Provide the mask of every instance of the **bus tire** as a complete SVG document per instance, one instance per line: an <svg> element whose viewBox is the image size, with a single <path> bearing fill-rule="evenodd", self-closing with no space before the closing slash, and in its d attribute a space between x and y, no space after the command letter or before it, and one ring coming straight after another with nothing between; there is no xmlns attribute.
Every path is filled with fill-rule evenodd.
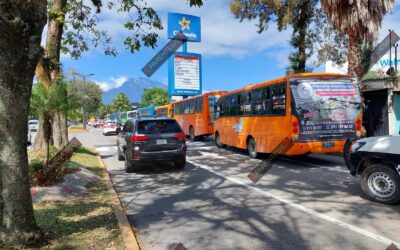
<svg viewBox="0 0 400 250"><path fill-rule="evenodd" d="M220 142L220 138L219 133L216 133L214 137L214 141L216 146L219 148L225 148L226 146L226 145Z"/></svg>
<svg viewBox="0 0 400 250"><path fill-rule="evenodd" d="M255 141L251 136L248 140L247 145L248 153L250 157L251 158L256 159L258 154L257 153L257 146Z"/></svg>
<svg viewBox="0 0 400 250"><path fill-rule="evenodd" d="M192 140L192 142L196 140L196 138L193 127L191 126L190 125L189 132L189 138L191 142Z"/></svg>

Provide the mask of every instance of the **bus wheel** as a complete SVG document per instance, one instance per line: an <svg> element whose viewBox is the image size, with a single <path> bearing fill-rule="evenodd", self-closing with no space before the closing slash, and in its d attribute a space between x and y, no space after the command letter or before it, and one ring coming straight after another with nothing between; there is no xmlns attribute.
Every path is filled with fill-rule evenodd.
<svg viewBox="0 0 400 250"><path fill-rule="evenodd" d="M221 143L219 134L217 132L215 135L215 140L214 138L215 143L218 148L225 148L226 146L225 144Z"/></svg>
<svg viewBox="0 0 400 250"><path fill-rule="evenodd" d="M189 130L189 137L190 141L195 141L196 138L195 135L193 127L191 126Z"/></svg>
<svg viewBox="0 0 400 250"><path fill-rule="evenodd" d="M254 159L257 158L257 148L255 140L252 138L251 137L248 141L247 146L248 152L250 157Z"/></svg>

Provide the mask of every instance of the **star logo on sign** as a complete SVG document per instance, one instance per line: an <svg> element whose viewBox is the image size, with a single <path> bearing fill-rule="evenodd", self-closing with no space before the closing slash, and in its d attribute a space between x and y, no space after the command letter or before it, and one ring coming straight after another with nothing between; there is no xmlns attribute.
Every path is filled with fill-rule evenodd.
<svg viewBox="0 0 400 250"><path fill-rule="evenodd" d="M182 29L182 31L187 30L185 29L190 30L190 25L189 27L190 23L190 20L186 20L186 17L183 17L181 21L178 22Z"/></svg>

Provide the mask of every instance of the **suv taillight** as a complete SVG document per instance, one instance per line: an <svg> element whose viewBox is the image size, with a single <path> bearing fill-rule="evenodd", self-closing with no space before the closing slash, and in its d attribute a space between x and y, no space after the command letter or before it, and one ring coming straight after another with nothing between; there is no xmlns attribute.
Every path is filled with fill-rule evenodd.
<svg viewBox="0 0 400 250"><path fill-rule="evenodd" d="M175 137L177 139L185 139L186 137L186 135L182 133L180 134L176 134Z"/></svg>
<svg viewBox="0 0 400 250"><path fill-rule="evenodd" d="M149 138L145 135L134 135L130 137L130 140L134 142L136 142L140 141L141 142L149 140L147 139Z"/></svg>

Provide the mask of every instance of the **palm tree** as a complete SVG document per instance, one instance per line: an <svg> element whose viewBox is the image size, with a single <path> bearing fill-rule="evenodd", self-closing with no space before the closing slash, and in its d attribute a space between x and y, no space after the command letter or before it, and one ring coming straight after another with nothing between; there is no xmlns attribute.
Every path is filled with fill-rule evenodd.
<svg viewBox="0 0 400 250"><path fill-rule="evenodd" d="M348 74L354 76L361 76L363 71L361 64L361 45L364 43L368 43L372 42L380 29L383 17L391 10L394 4L395 0L321 0L321 3L330 20L338 31L347 35L349 40L348 55Z"/></svg>
<svg viewBox="0 0 400 250"><path fill-rule="evenodd" d="M54 113L59 111L63 111L67 110L68 102L66 96L66 88L65 84L61 83L51 85L50 87L46 87L43 83L39 83L33 86L32 90L31 103L31 107L35 112L39 114L42 119L41 128L39 129L43 131L45 142L44 148L45 156L45 166L47 166L49 159L49 147L51 135L52 126L51 125L51 119Z"/></svg>

